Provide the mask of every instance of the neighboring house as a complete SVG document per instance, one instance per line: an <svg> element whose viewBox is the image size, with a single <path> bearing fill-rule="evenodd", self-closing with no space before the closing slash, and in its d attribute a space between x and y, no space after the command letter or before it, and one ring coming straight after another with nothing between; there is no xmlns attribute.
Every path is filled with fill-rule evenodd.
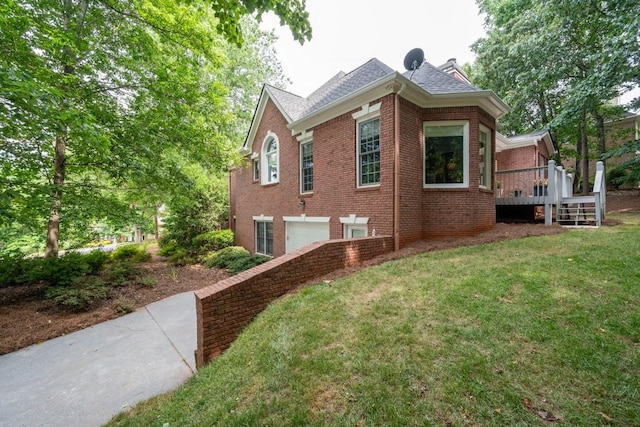
<svg viewBox="0 0 640 427"><path fill-rule="evenodd" d="M548 130L542 130L530 133L508 137L501 134L497 134L496 149L496 170L499 171L528 168L547 165L555 151L554 143Z"/></svg>
<svg viewBox="0 0 640 427"><path fill-rule="evenodd" d="M230 173L230 222L238 244L253 252L278 256L316 241L377 235L393 235L396 248L424 238L471 235L495 226L495 204L493 188L496 120L507 112L507 107L493 92L479 89L425 62L414 70L400 73L374 58L351 72L338 74L306 98L266 85L263 89L244 147L247 162Z"/></svg>

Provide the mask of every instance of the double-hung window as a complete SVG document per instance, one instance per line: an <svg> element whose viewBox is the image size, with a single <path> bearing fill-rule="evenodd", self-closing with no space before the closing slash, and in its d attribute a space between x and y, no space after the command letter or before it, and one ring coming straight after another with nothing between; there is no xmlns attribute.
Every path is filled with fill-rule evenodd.
<svg viewBox="0 0 640 427"><path fill-rule="evenodd" d="M358 163L358 186L365 186L378 185L380 182L380 117L358 123L357 147Z"/></svg>
<svg viewBox="0 0 640 427"><path fill-rule="evenodd" d="M256 253L273 256L273 221L255 221Z"/></svg>
<svg viewBox="0 0 640 427"><path fill-rule="evenodd" d="M491 188L491 173L492 159L491 132L487 127L480 125L479 136L479 184L480 188L489 189Z"/></svg>
<svg viewBox="0 0 640 427"><path fill-rule="evenodd" d="M301 189L301 193L309 193L313 192L314 165L313 154L313 142L311 141L300 144L300 171Z"/></svg>
<svg viewBox="0 0 640 427"><path fill-rule="evenodd" d="M440 122L425 122L424 127L424 188L463 188L468 187L469 179L469 123L465 121L444 121Z"/></svg>

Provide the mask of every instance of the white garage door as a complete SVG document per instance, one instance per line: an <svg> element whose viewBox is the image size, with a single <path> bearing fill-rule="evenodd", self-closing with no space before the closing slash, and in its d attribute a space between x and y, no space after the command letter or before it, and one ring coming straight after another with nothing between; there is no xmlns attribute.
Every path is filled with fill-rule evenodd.
<svg viewBox="0 0 640 427"><path fill-rule="evenodd" d="M303 222L295 221L286 221L286 253L288 253L314 242L329 240L329 222L310 222L308 220Z"/></svg>

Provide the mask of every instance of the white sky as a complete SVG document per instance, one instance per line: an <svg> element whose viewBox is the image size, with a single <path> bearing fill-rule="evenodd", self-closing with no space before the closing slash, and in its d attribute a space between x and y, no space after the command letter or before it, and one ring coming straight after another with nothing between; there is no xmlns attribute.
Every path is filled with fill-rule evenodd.
<svg viewBox="0 0 640 427"><path fill-rule="evenodd" d="M479 38L484 36L483 21L474 0L307 0L305 9L309 12L313 35L311 41L301 45L294 40L288 27L280 27L278 19L273 15L264 16L261 27L266 30L274 29L279 38L275 46L285 74L293 83L287 89L293 93L305 97L340 71L349 72L374 57L398 71L404 72L403 59L411 49L419 47L424 51L426 61L436 66L443 64L450 58L456 58L460 65L475 60L469 46Z"/></svg>

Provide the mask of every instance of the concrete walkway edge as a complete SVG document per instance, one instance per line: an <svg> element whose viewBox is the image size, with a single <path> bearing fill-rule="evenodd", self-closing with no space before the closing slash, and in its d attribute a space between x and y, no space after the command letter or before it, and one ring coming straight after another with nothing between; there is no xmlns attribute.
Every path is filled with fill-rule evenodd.
<svg viewBox="0 0 640 427"><path fill-rule="evenodd" d="M0 356L0 427L31 426L100 426L117 414L141 401L174 389L195 373L196 323L194 292L185 292L151 304L130 314L8 354Z"/></svg>

